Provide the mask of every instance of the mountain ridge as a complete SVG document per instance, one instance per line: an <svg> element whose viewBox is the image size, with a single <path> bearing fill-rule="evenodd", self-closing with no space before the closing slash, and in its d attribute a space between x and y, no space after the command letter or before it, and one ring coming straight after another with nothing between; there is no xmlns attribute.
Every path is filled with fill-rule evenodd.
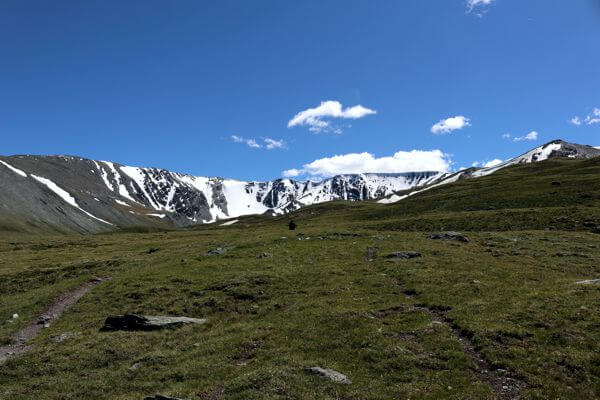
<svg viewBox="0 0 600 400"><path fill-rule="evenodd" d="M195 176L159 168L132 167L108 161L99 161L76 156L59 155L49 156L30 155L0 156L0 221L20 221L17 225L5 223L5 229L23 230L40 228L67 232L94 233L130 226L181 227L202 223L210 223L248 215L281 215L309 205L336 200L359 201L380 199L379 203L393 203L428 189L460 180L484 176L511 165L540 161L554 157L588 158L600 155L600 150L592 147L555 140L496 166L487 168L471 168L451 173L432 171L419 172L342 174L319 181L280 178L268 181L242 181L228 178Z"/></svg>

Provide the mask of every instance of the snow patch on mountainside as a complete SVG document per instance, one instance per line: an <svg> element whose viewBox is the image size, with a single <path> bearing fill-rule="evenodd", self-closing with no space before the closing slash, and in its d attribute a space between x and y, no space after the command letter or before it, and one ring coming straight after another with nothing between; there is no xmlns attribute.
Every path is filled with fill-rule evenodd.
<svg viewBox="0 0 600 400"><path fill-rule="evenodd" d="M12 171L19 175L23 177L27 177L27 174L23 171L14 167L11 165L1 160L0 161L1 165L2 164Z"/></svg>
<svg viewBox="0 0 600 400"><path fill-rule="evenodd" d="M399 201L422 192L450 183L457 182L464 173L465 172L459 172L455 174L442 174L441 178L444 180L436 184L431 185L419 190L415 190L405 195L400 196L395 194L387 198L384 198L378 201L379 204L388 204L395 203ZM446 179L445 176L449 176Z"/></svg>
<svg viewBox="0 0 600 400"><path fill-rule="evenodd" d="M156 217L161 218L161 219L166 217L166 214L160 214L150 213L145 215Z"/></svg>
<svg viewBox="0 0 600 400"><path fill-rule="evenodd" d="M78 209L90 217L106 224L113 225L112 223L106 221L99 218L84 210L79 206L74 197L69 194L68 192L57 185L49 179L45 178L36 175L30 174L34 179L43 184L47 187L57 195L64 201L70 205Z"/></svg>

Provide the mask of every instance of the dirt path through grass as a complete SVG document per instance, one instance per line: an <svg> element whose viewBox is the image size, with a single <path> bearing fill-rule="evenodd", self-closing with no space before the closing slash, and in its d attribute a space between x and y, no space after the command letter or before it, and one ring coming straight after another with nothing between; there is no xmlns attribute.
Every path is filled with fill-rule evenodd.
<svg viewBox="0 0 600 400"><path fill-rule="evenodd" d="M0 364L4 362L11 357L17 356L31 349L33 346L26 343L39 334L41 330L50 325L60 317L68 308L74 304L97 285L105 281L110 280L110 277L94 278L88 282L75 288L68 292L63 294L42 313L35 319L30 322L22 329L13 335L13 343L4 346L0 346Z"/></svg>
<svg viewBox="0 0 600 400"><path fill-rule="evenodd" d="M475 372L478 378L483 382L487 383L492 389L497 400L515 400L520 399L520 392L527 387L525 382L521 380L509 371L501 369L494 368L491 364L476 348L471 339L472 335L464 330L444 314L442 310L432 308L419 303L415 294L411 291L404 291L404 295L412 301L414 309L420 311L428 313L434 322L440 324L447 326L454 334L461 346L463 351L473 362L477 368ZM399 282L395 283L402 286Z"/></svg>

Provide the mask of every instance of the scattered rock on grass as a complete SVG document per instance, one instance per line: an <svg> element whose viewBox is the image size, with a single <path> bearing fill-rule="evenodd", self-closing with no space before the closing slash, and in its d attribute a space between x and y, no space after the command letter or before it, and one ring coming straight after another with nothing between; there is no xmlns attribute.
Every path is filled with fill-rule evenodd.
<svg viewBox="0 0 600 400"><path fill-rule="evenodd" d="M151 248L147 250L146 253L148 254L152 254L159 251L161 249L157 248Z"/></svg>
<svg viewBox="0 0 600 400"><path fill-rule="evenodd" d="M447 232L435 233L430 235L429 237L430 239L443 240L454 240L466 243L470 240L464 235L460 233L452 231Z"/></svg>
<svg viewBox="0 0 600 400"><path fill-rule="evenodd" d="M385 257L390 260L401 260L417 258L422 256L422 254L418 252L412 251L401 251L399 252L394 252L386 255Z"/></svg>
<svg viewBox="0 0 600 400"><path fill-rule="evenodd" d="M12 319L17 319L19 318L19 314L15 313L12 315Z"/></svg>
<svg viewBox="0 0 600 400"><path fill-rule="evenodd" d="M71 332L66 332L59 335L52 337L53 342L58 343L60 343L73 337L77 335L76 334Z"/></svg>
<svg viewBox="0 0 600 400"><path fill-rule="evenodd" d="M212 249L205 253L206 256L219 255L225 254L227 251L227 249L218 247L220 248Z"/></svg>
<svg viewBox="0 0 600 400"><path fill-rule="evenodd" d="M129 371L135 371L142 365L138 362L136 363L135 363L128 368Z"/></svg>
<svg viewBox="0 0 600 400"><path fill-rule="evenodd" d="M325 379L328 379L336 383L347 384L351 384L351 381L347 377L347 376L339 372L335 371L331 369L318 367L310 367L304 369L312 374L317 375Z"/></svg>
<svg viewBox="0 0 600 400"><path fill-rule="evenodd" d="M269 258L273 256L273 254L268 252L264 252L260 254L256 257L259 258Z"/></svg>
<svg viewBox="0 0 600 400"><path fill-rule="evenodd" d="M366 255L365 257L368 262L374 261L377 257L378 252L378 248L376 247L367 247L366 251Z"/></svg>
<svg viewBox="0 0 600 400"><path fill-rule="evenodd" d="M595 279L591 280L585 280L576 282L576 284L581 285L587 285L600 284L600 279Z"/></svg>
<svg viewBox="0 0 600 400"><path fill-rule="evenodd" d="M107 317L104 326L100 329L103 331L116 331L120 330L131 331L141 331L156 330L174 328L178 328L184 325L191 324L203 324L207 322L207 319L202 319L183 317L159 316L147 316L132 314L127 314L125 315L116 315Z"/></svg>

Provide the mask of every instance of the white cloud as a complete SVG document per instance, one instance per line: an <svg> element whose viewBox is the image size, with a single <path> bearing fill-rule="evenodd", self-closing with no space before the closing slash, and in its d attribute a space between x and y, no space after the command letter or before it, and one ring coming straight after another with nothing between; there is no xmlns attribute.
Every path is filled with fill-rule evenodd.
<svg viewBox="0 0 600 400"><path fill-rule="evenodd" d="M582 124L581 119L577 116L576 116L569 120L569 123L576 126L580 126Z"/></svg>
<svg viewBox="0 0 600 400"><path fill-rule="evenodd" d="M250 138L246 138L236 135L232 135L231 138L236 143L242 143L252 148L261 148L265 147L268 150L278 149L282 149L286 147L286 144L284 140L276 140L268 137L263 139L264 145L257 143L256 139Z"/></svg>
<svg viewBox="0 0 600 400"><path fill-rule="evenodd" d="M488 6L495 0L467 0L467 12L471 12L478 7Z"/></svg>
<svg viewBox="0 0 600 400"><path fill-rule="evenodd" d="M449 155L439 150L426 151L418 150L402 151L397 152L392 156L386 156L378 158L371 154L366 152L360 153L352 153L319 159L305 165L300 169L291 169L283 172L284 176L291 177L295 177L301 175L307 175L319 177L328 177L341 174L366 173L368 172L389 173L428 171L439 171L444 172L449 170L452 162Z"/></svg>
<svg viewBox="0 0 600 400"><path fill-rule="evenodd" d="M261 145L257 143L255 139L247 139L237 135L232 135L231 137L234 142L237 143L243 143L252 148L259 148L263 147Z"/></svg>
<svg viewBox="0 0 600 400"><path fill-rule="evenodd" d="M589 125L600 123L600 108L594 108L594 109L590 115L589 115L585 118L585 122Z"/></svg>
<svg viewBox="0 0 600 400"><path fill-rule="evenodd" d="M522 141L534 141L538 139L538 132L534 131L531 131L531 132L524 136L519 137L515 137L514 136L513 141L517 142Z"/></svg>
<svg viewBox="0 0 600 400"><path fill-rule="evenodd" d="M277 140L269 138L265 138L264 141L266 144L266 148L269 150L276 149L285 148L285 142L282 140Z"/></svg>
<svg viewBox="0 0 600 400"><path fill-rule="evenodd" d="M257 140L252 139L248 139L247 141L246 139L246 143L249 147L256 148L261 148L262 146L255 141Z"/></svg>
<svg viewBox="0 0 600 400"><path fill-rule="evenodd" d="M585 122L585 124L590 125L600 123L600 108L595 107L590 114L587 115L583 120L578 116L576 116L569 120L569 123L576 126L580 126L581 125Z"/></svg>
<svg viewBox="0 0 600 400"><path fill-rule="evenodd" d="M286 177L296 177L302 174L302 171L297 169L291 169L283 171L283 176Z"/></svg>
<svg viewBox="0 0 600 400"><path fill-rule="evenodd" d="M310 131L315 133L331 131L335 133L341 133L341 128L337 127L332 127L330 121L326 120L330 118L353 119L359 119L369 115L376 114L376 111L367 108L360 105L343 109L342 104L337 101L323 101L318 107L312 108L299 112L288 122L288 128L299 126L308 126Z"/></svg>
<svg viewBox="0 0 600 400"><path fill-rule="evenodd" d="M470 119L463 116L457 116L449 118L440 121L431 127L431 132L435 134L446 134L451 132L455 130L463 129L465 127L471 126Z"/></svg>
<svg viewBox="0 0 600 400"><path fill-rule="evenodd" d="M502 135L502 138L505 139L509 139L511 138L511 134L506 133Z"/></svg>
<svg viewBox="0 0 600 400"><path fill-rule="evenodd" d="M493 167L498 165L504 162L503 161L503 160L498 159L494 159L492 160L487 162L482 166L485 168Z"/></svg>

